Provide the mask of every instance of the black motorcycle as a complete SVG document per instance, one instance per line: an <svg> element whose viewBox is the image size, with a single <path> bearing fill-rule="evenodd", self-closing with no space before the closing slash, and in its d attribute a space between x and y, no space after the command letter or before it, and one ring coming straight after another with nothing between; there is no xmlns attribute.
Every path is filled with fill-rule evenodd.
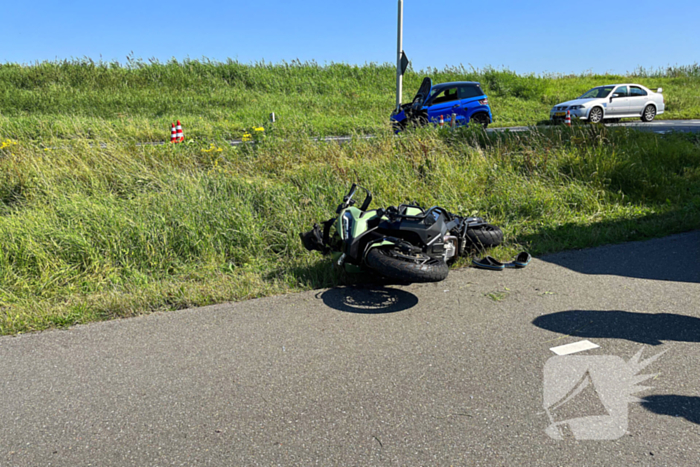
<svg viewBox="0 0 700 467"><path fill-rule="evenodd" d="M384 209L368 210L373 197L368 190L353 183L350 190L336 210L336 216L323 223L323 228L316 223L312 230L299 235L306 250L331 254L336 265L350 272L357 272L369 269L389 278L405 282L435 282L444 280L449 273L448 262L475 249L496 246L503 242L502 230L478 217L459 217L438 206L425 209L415 203L391 206ZM367 194L360 208L356 207L355 195L359 187Z"/></svg>

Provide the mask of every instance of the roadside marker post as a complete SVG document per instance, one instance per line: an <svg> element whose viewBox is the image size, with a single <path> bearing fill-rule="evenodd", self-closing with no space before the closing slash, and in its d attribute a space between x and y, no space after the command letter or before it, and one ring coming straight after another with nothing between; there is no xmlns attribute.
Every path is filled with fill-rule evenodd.
<svg viewBox="0 0 700 467"><path fill-rule="evenodd" d="M442 128L444 127L444 119L443 115L440 115L439 125L441 129Z"/></svg>
<svg viewBox="0 0 700 467"><path fill-rule="evenodd" d="M184 135L181 123L178 119L176 128L177 130L177 142L184 142Z"/></svg>
<svg viewBox="0 0 700 467"><path fill-rule="evenodd" d="M450 126L452 131L454 131L456 127L456 113L452 113L451 118Z"/></svg>
<svg viewBox="0 0 700 467"><path fill-rule="evenodd" d="M171 123L171 134L170 143L177 143L177 131L174 123Z"/></svg>
<svg viewBox="0 0 700 467"><path fill-rule="evenodd" d="M572 124L571 120L570 111L567 110L566 118L565 119L565 123L567 126L571 126Z"/></svg>

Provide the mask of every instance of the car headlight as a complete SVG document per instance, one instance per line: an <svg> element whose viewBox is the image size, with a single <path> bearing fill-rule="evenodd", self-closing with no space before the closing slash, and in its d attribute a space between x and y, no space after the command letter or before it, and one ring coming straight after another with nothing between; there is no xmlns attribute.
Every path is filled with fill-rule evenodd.
<svg viewBox="0 0 700 467"><path fill-rule="evenodd" d="M583 105L575 105L570 107L570 110L576 110L583 109L586 107Z"/></svg>

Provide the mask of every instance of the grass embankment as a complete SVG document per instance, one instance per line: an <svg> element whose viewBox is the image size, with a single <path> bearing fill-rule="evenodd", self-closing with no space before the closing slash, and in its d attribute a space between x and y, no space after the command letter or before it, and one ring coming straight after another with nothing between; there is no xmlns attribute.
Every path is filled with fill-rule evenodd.
<svg viewBox="0 0 700 467"><path fill-rule="evenodd" d="M111 139L116 132L121 140L152 141L168 140L170 123L179 118L184 124L187 137L216 139L241 137L245 129L264 122L271 111L280 118L280 127L293 134L320 135L341 135L376 132L385 127L394 104L395 71L392 65L353 66L338 64L324 66L308 63L242 65L236 62L223 63L196 61L147 64L133 60L124 65L116 63L94 63L88 59L22 66L14 64L0 64L0 135L25 140L87 138L101 140ZM405 79L404 101L411 101L424 75L430 75L436 83L459 80L480 81L488 94L496 121L494 126L532 125L547 119L554 104L574 98L595 85L632 81L655 88L663 86L667 107L663 118L696 118L700 116L700 66L674 67L656 72L641 70L625 75L523 76L504 70L468 70L461 67L442 70L409 71Z"/></svg>
<svg viewBox="0 0 700 467"><path fill-rule="evenodd" d="M700 141L697 136L641 134L623 129L584 126L571 129L547 128L531 134L487 135L478 130L438 134L428 128L397 138L385 131L375 139L343 145L315 143L303 136L285 140L272 138L258 145L231 147L223 142L139 147L110 143L104 149L80 138L52 150L27 140L6 143L0 151L0 335L111 318L332 285L338 282L327 261L302 249L297 234L315 222L329 218L350 183L356 181L372 189L378 206L416 199L426 205L438 204L465 215L475 211L502 226L511 244L495 253L506 257L521 245L537 253L664 235L700 227Z"/></svg>

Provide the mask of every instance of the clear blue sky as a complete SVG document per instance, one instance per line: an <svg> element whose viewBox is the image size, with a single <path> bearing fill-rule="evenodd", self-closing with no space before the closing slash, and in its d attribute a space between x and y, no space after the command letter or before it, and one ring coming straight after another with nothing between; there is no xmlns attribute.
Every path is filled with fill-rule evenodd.
<svg viewBox="0 0 700 467"><path fill-rule="evenodd" d="M62 1L3 0L0 40L0 62L31 63L37 61L83 57L124 62L131 51L137 58L162 60L205 57L222 61L231 58L244 62L267 61L315 60L319 63L342 62L354 64L395 62L397 0L227 1L178 2L66 0ZM637 66L652 67L700 62L700 0L589 0L582 2L571 0L443 0L436 2L405 0L405 21L404 48L416 69L453 65L506 67L519 72L597 73L633 71Z"/></svg>

